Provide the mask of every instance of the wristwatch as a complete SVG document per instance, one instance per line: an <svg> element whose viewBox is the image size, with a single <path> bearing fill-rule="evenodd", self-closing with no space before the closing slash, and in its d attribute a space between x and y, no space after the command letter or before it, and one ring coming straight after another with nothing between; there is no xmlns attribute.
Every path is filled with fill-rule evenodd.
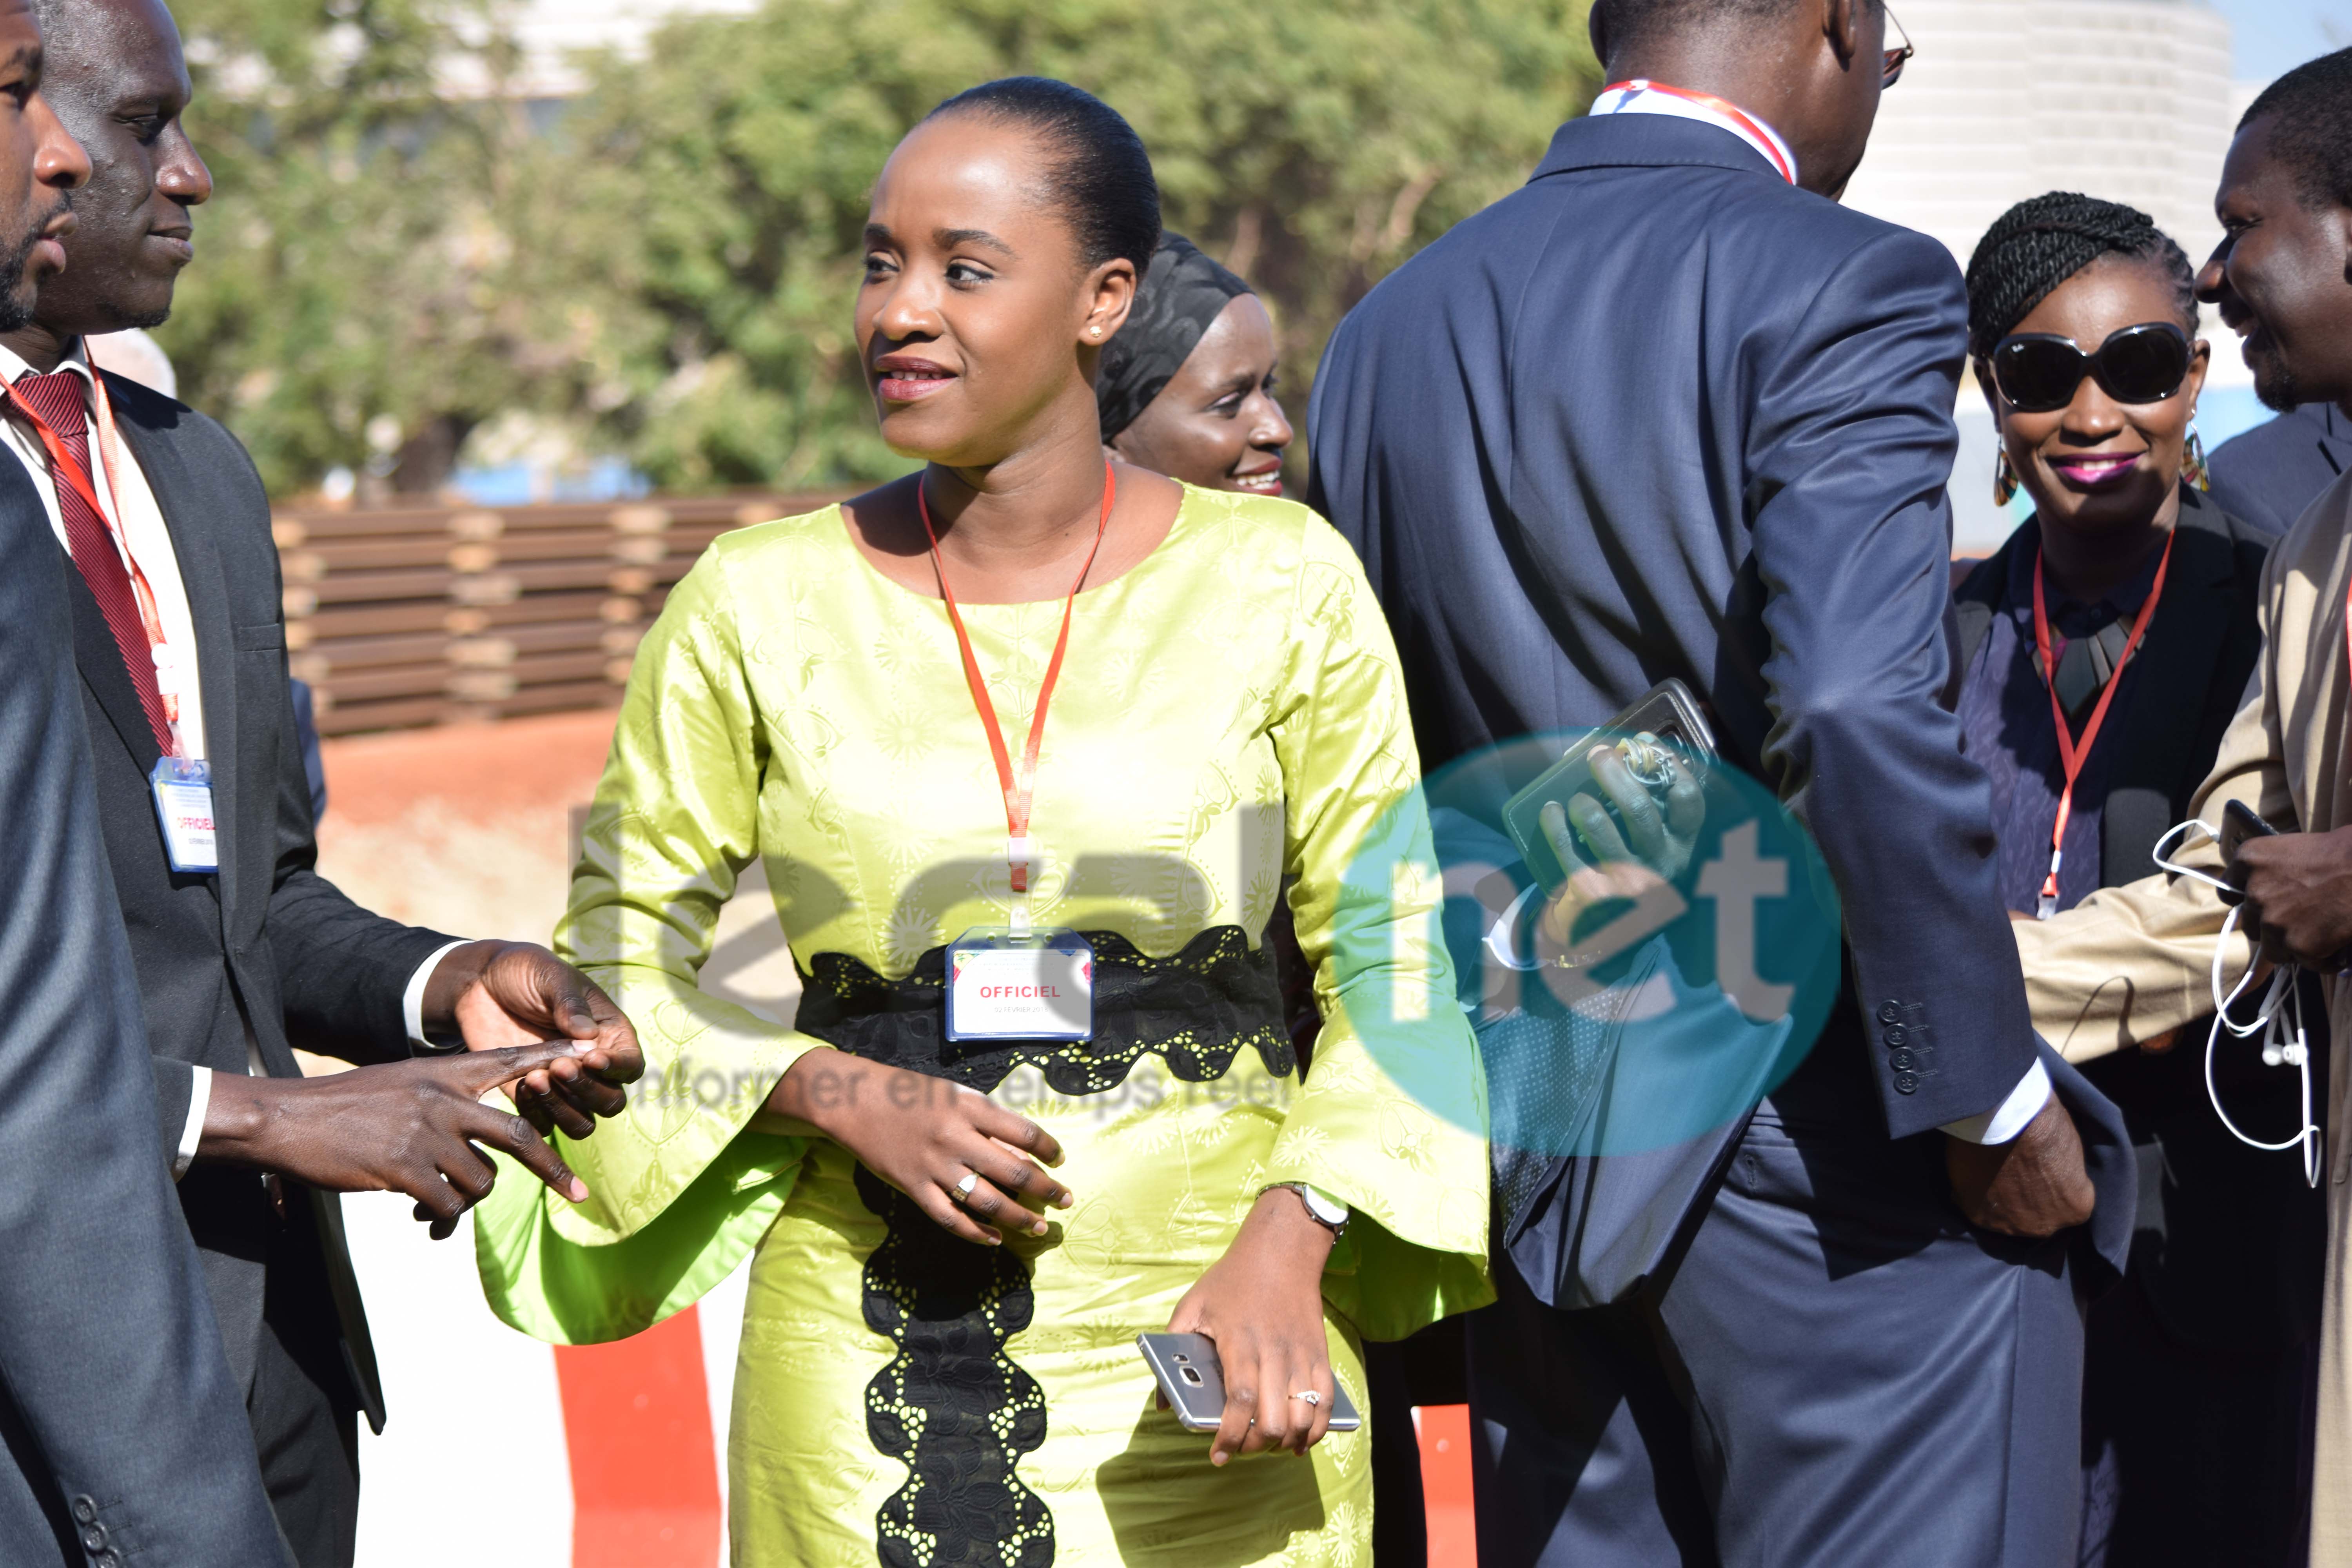
<svg viewBox="0 0 2352 1568"><path fill-rule="evenodd" d="M1263 1190L1268 1191L1286 1188L1297 1194L1311 1220L1331 1232L1335 1239L1344 1235L1350 1215L1349 1206L1303 1181L1275 1184Z"/></svg>

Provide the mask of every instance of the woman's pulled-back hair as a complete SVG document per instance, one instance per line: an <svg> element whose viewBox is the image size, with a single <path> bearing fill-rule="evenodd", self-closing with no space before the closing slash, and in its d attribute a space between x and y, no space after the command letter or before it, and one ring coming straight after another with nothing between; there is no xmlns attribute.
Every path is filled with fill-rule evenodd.
<svg viewBox="0 0 2352 1568"><path fill-rule="evenodd" d="M2163 271L2174 284L2176 310L2184 331L2194 339L2199 321L2193 270L2180 247L2143 213L2132 207L2075 193L2053 192L2019 203L1996 220L1973 251L1967 271L1969 353L1981 360L2053 291L2091 264L2110 256L2144 262Z"/></svg>
<svg viewBox="0 0 2352 1568"><path fill-rule="evenodd" d="M1048 175L1052 200L1078 237L1087 268L1116 258L1129 259L1140 278L1159 244L1161 209L1155 178L1143 143L1122 116L1093 95L1057 79L1013 76L977 85L941 102L926 119L969 113L1032 131L1055 155Z"/></svg>

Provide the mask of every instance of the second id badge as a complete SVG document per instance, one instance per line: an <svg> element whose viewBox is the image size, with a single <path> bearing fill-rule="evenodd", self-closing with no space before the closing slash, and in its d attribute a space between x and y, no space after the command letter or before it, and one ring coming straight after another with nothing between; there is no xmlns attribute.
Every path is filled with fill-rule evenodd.
<svg viewBox="0 0 2352 1568"><path fill-rule="evenodd" d="M217 837L211 775L207 761L167 756L159 759L151 773L151 784L164 837L168 858L173 870L182 873L211 873L218 870Z"/></svg>
<svg viewBox="0 0 2352 1568"><path fill-rule="evenodd" d="M1084 937L1070 930L1042 930L1018 934L1006 928L972 928L948 945L947 961L946 1037L951 1041L1005 1039L1086 1040L1092 1037L1093 949Z"/></svg>

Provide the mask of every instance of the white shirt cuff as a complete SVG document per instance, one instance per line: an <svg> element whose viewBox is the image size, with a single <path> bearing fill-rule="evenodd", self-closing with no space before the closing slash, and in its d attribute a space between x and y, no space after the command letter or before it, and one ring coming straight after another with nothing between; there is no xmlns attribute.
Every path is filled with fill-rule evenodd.
<svg viewBox="0 0 2352 1568"><path fill-rule="evenodd" d="M1941 1131L1962 1141L1982 1144L2001 1144L2015 1139L2046 1104L2053 1089L2043 1064L2037 1059L2006 1100L1992 1110L1942 1125Z"/></svg>
<svg viewBox="0 0 2352 1568"><path fill-rule="evenodd" d="M212 1068L197 1066L192 1068L192 1089L187 1114L175 1152L172 1170L173 1179L176 1182L184 1176L196 1154L207 1112L213 1079Z"/></svg>
<svg viewBox="0 0 2352 1568"><path fill-rule="evenodd" d="M448 943L430 954L413 973L404 990L403 1000L404 1025L407 1037L413 1047L433 1049L433 1043L425 1037L422 1011L425 992L432 974L443 959L457 949L470 944L467 940Z"/></svg>

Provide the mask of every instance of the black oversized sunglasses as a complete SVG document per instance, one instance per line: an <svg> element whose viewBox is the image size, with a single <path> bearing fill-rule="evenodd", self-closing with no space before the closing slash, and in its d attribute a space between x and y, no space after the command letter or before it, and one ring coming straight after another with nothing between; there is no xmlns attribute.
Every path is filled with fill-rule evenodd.
<svg viewBox="0 0 2352 1568"><path fill-rule="evenodd" d="M2001 340L1990 354L1990 368L1998 391L2016 411L2032 414L2053 412L2068 405L2087 374L2116 402L2144 405L2169 399L2181 388L2193 356L2189 338L2176 323L2148 322L2123 328L2109 336L2094 353L2084 353L2071 338L2051 333L2014 333Z"/></svg>

